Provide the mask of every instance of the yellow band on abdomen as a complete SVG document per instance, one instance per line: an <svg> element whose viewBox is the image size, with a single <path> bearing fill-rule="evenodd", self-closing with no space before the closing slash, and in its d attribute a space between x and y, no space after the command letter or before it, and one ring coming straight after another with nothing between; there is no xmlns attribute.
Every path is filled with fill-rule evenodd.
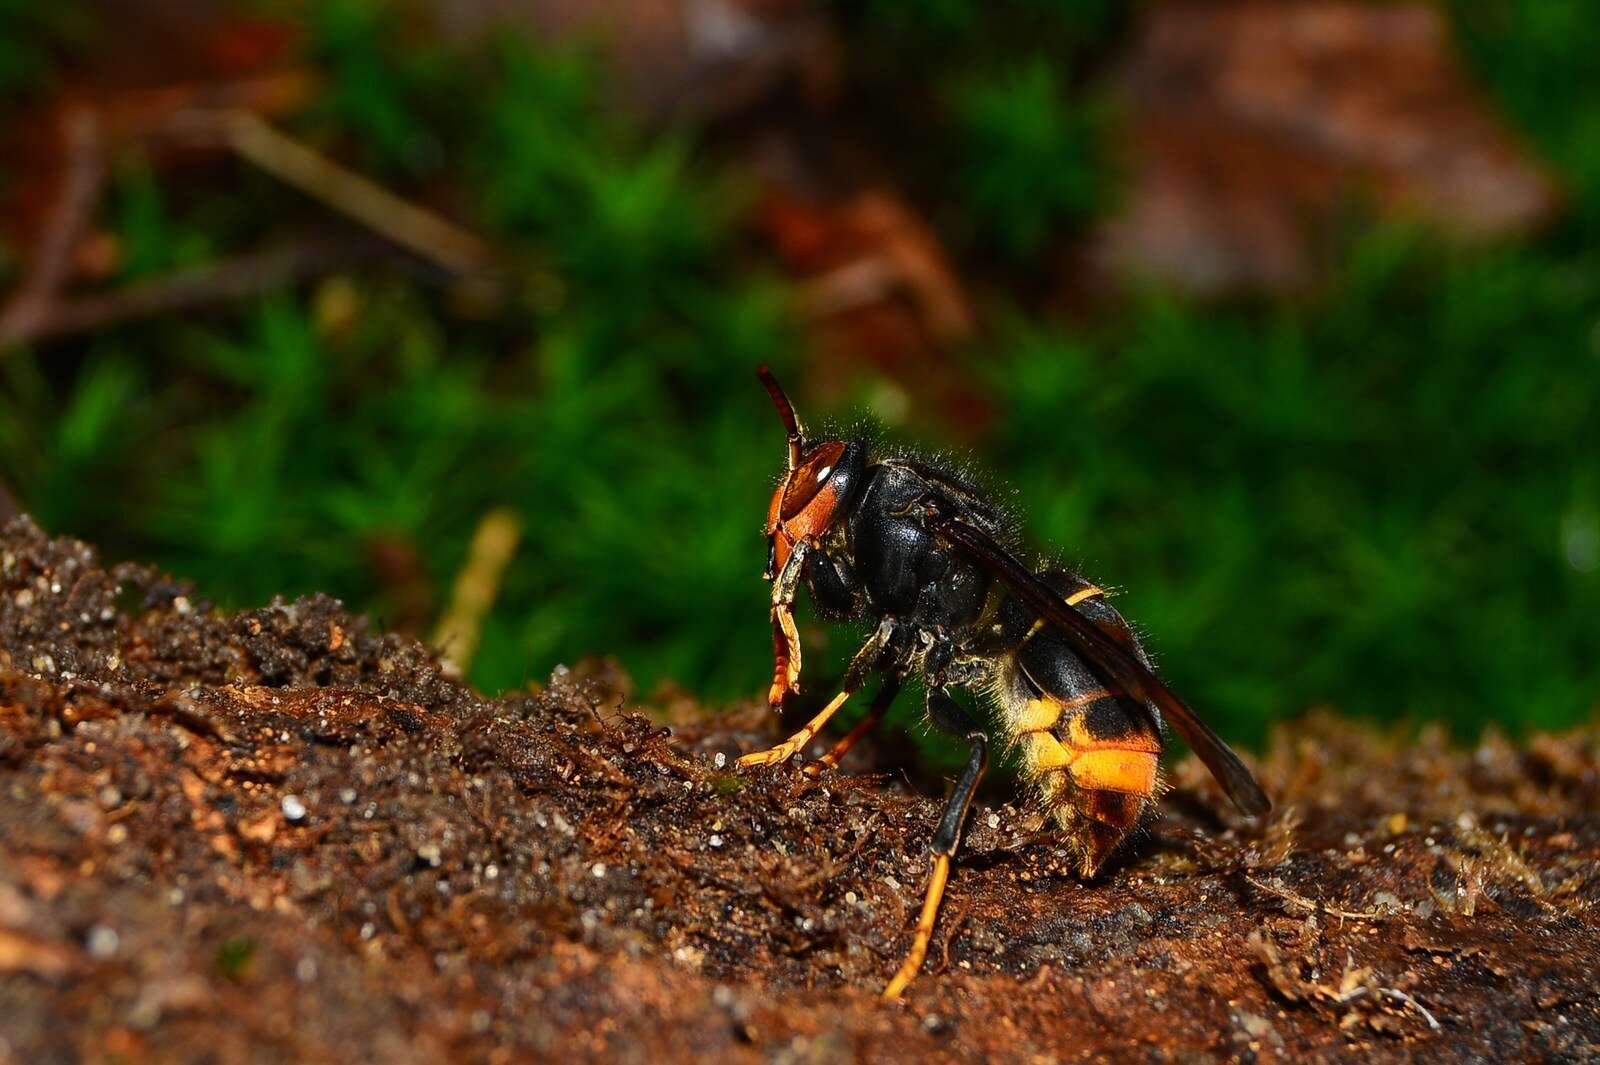
<svg viewBox="0 0 1600 1065"><path fill-rule="evenodd" d="M1104 748L1096 750L1078 752L1072 761L1069 770L1075 784L1082 789L1111 791L1144 796L1152 795L1157 784L1158 757L1152 752Z"/></svg>
<svg viewBox="0 0 1600 1065"><path fill-rule="evenodd" d="M1050 695L1044 695L1028 700L1023 709L1011 721L1013 732L1018 735L1041 731L1052 727L1064 713L1075 711L1108 697L1112 694L1103 688L1081 693L1068 700L1062 700Z"/></svg>

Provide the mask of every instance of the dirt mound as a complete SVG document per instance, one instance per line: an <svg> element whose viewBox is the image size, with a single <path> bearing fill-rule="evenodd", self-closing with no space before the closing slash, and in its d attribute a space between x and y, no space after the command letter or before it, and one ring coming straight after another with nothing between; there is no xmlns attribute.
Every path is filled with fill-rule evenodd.
<svg viewBox="0 0 1600 1065"><path fill-rule="evenodd" d="M1185 760L1153 832L1097 883L1067 876L1064 857L1013 808L976 809L926 969L899 1007L876 998L908 942L939 804L880 774L810 778L793 769L735 772L731 756L770 738L754 714L667 728L623 706L619 678L558 672L545 689L488 701L449 677L425 646L372 630L325 597L226 615L143 566L101 567L89 547L46 537L23 519L0 535L0 1062L106 1061L925 1060L1582 1060L1600 1053L1595 902L1600 896L1600 745L1594 732L1453 751L1437 736L1381 738L1329 717L1286 729L1259 768L1279 807L1263 827L1230 821L1202 769Z"/></svg>

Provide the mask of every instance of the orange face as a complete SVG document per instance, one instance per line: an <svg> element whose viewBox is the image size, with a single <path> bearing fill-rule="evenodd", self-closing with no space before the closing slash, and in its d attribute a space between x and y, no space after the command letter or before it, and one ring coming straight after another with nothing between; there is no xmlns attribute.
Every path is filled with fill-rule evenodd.
<svg viewBox="0 0 1600 1065"><path fill-rule="evenodd" d="M816 544L833 523L840 502L838 482L829 480L846 449L845 442L835 441L821 444L806 454L775 493L770 504L765 532L773 544L767 578L771 579L781 572L797 542Z"/></svg>

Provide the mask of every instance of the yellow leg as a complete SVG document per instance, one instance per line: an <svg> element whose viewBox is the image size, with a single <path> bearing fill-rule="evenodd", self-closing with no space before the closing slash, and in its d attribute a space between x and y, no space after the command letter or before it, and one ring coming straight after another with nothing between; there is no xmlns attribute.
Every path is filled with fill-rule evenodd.
<svg viewBox="0 0 1600 1065"><path fill-rule="evenodd" d="M914 939L905 961L881 994L884 1001L898 1000L905 989L918 973L925 959L951 866L951 856L939 853L935 859L922 911L917 925Z"/></svg>
<svg viewBox="0 0 1600 1065"><path fill-rule="evenodd" d="M811 741L827 722L844 704L852 693L850 689L843 690L825 707L797 732L782 743L767 750L746 755L737 760L740 766L756 766L780 763L789 759Z"/></svg>
<svg viewBox="0 0 1600 1065"><path fill-rule="evenodd" d="M803 771L812 776L819 775L822 771L835 767L855 744L881 719L882 713L876 713L868 716L860 722L825 754L816 760L808 763L803 767Z"/></svg>
<svg viewBox="0 0 1600 1065"><path fill-rule="evenodd" d="M880 722L892 704L892 700L880 700L869 713L825 754L818 759L805 765L802 770L809 775L815 776L827 769L834 768L858 742Z"/></svg>

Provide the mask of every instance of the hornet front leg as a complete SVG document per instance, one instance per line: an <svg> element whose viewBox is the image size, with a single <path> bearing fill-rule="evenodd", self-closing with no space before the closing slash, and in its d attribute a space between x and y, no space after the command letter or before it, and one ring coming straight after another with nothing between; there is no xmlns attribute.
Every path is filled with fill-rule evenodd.
<svg viewBox="0 0 1600 1065"><path fill-rule="evenodd" d="M788 693L799 693L802 658L801 644L793 613L793 606L803 567L809 548L804 542L796 543L772 584L771 618L774 644L774 676L768 692L768 704L775 708L780 706Z"/></svg>
<svg viewBox="0 0 1600 1065"><path fill-rule="evenodd" d="M894 623L885 618L874 633L857 652L846 671L841 690L838 695L798 731L783 742L768 750L743 756L737 762L744 767L780 763L789 759L811 741L827 722L863 684L867 676L878 663L894 631Z"/></svg>

